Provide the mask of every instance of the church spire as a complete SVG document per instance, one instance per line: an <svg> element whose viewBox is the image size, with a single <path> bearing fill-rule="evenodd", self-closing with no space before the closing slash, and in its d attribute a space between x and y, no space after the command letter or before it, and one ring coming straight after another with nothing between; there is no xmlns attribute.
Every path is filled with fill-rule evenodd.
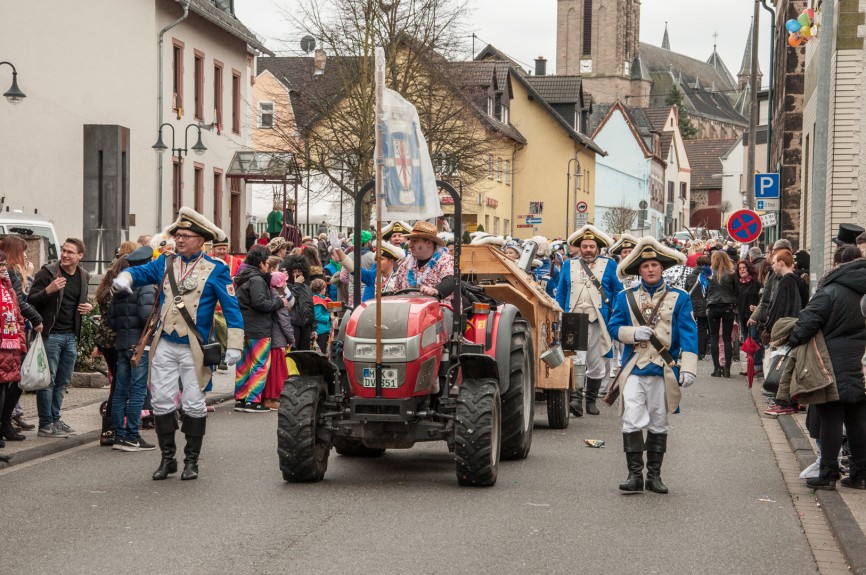
<svg viewBox="0 0 866 575"><path fill-rule="evenodd" d="M666 50L670 50L670 44L668 30L668 23L666 20L665 25L665 30L661 47Z"/></svg>
<svg viewBox="0 0 866 575"><path fill-rule="evenodd" d="M742 90L750 81L752 57L753 52L752 39L753 28L755 24L753 18L752 21L746 43L741 68L738 74L739 89ZM758 80L756 85L761 86L762 74L759 67L757 73Z"/></svg>

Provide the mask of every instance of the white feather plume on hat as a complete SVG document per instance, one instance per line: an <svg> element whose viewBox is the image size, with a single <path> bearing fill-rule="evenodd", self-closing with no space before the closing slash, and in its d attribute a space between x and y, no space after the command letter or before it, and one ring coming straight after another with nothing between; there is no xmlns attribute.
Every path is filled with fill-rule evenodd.
<svg viewBox="0 0 866 575"><path fill-rule="evenodd" d="M582 239L590 239L595 240L597 244L602 243L599 247L609 247L614 243L612 238L594 226L589 224L588 223L570 235L567 241L569 245L576 246L575 241L582 241Z"/></svg>
<svg viewBox="0 0 866 575"><path fill-rule="evenodd" d="M548 241L545 237L540 235L536 235L530 239L537 244L538 248L536 255L543 258L549 255L550 250L550 246Z"/></svg>
<svg viewBox="0 0 866 575"><path fill-rule="evenodd" d="M643 237L637 244L631 253L621 261L617 268L617 275L621 281L629 276L633 276L637 275L641 264L646 261L655 260L659 261L664 269L677 265L682 265L686 263L686 256L678 251L667 247L658 242L654 237Z"/></svg>
<svg viewBox="0 0 866 575"><path fill-rule="evenodd" d="M483 232L477 232L471 242L472 245L492 245L500 247L504 246L506 242L504 238L498 236L494 236Z"/></svg>

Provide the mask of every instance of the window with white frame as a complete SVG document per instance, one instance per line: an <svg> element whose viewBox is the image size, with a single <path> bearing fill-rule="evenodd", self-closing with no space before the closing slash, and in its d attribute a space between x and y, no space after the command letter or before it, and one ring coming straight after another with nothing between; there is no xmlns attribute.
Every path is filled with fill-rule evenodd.
<svg viewBox="0 0 866 575"><path fill-rule="evenodd" d="M501 114L500 121L504 124L508 124L509 122L510 116L509 111L509 107L503 105L502 107L501 105Z"/></svg>
<svg viewBox="0 0 866 575"><path fill-rule="evenodd" d="M487 162L487 177L492 179L493 175L493 160L492 155L488 155Z"/></svg>
<svg viewBox="0 0 866 575"><path fill-rule="evenodd" d="M263 101L259 103L259 128L274 128L274 102Z"/></svg>
<svg viewBox="0 0 866 575"><path fill-rule="evenodd" d="M487 103L487 112L488 116L493 117L495 117L495 113L494 98L490 96L488 96Z"/></svg>
<svg viewBox="0 0 866 575"><path fill-rule="evenodd" d="M497 181L501 182L502 180L502 160L501 158L497 158L496 165L496 177Z"/></svg>
<svg viewBox="0 0 866 575"><path fill-rule="evenodd" d="M511 161L506 159L505 164L505 183L510 186L511 180Z"/></svg>

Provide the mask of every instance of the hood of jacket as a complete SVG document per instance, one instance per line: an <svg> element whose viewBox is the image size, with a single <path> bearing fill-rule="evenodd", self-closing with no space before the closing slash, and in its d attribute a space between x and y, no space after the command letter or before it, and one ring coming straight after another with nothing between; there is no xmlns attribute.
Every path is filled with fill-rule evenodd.
<svg viewBox="0 0 866 575"><path fill-rule="evenodd" d="M828 273L824 281L825 286L833 283L841 285L861 295L866 294L866 259L858 259L839 266Z"/></svg>
<svg viewBox="0 0 866 575"><path fill-rule="evenodd" d="M270 284L265 275L262 271L251 266L246 266L235 276L234 280L237 287L240 287L250 281L251 277L260 277L266 280L266 283Z"/></svg>

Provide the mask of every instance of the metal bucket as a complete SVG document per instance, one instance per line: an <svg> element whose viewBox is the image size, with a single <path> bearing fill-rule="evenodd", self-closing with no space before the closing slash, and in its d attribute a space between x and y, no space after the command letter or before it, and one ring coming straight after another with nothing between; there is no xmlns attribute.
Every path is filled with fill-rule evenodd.
<svg viewBox="0 0 866 575"><path fill-rule="evenodd" d="M540 358L545 364L551 368L555 368L561 365L565 360L564 352L559 344L557 344L552 346L547 350L541 354Z"/></svg>

